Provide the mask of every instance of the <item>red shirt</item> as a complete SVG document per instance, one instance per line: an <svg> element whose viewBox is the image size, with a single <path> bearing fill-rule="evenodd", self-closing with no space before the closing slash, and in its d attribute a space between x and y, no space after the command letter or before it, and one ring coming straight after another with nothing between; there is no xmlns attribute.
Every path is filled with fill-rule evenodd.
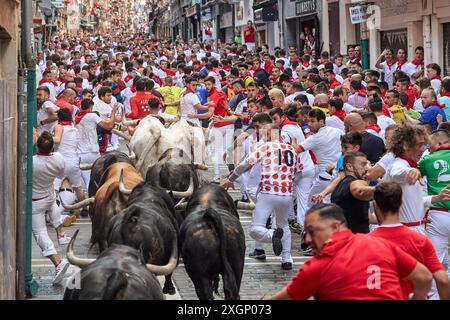
<svg viewBox="0 0 450 320"><path fill-rule="evenodd" d="M65 108L69 110L72 115L74 111L73 105L66 101L62 99L57 99L54 104L60 108L60 109Z"/></svg>
<svg viewBox="0 0 450 320"><path fill-rule="evenodd" d="M441 270L445 270L438 258L433 245L427 237L403 225L387 227L381 226L369 234L372 236L384 239L403 250L428 268L431 273L434 273ZM401 284L405 299L408 299L409 295L413 292L413 283L407 279L402 279Z"/></svg>
<svg viewBox="0 0 450 320"><path fill-rule="evenodd" d="M408 104L406 107L409 111L409 109L413 109L414 104L416 97L414 90L413 90L410 88L407 89L403 91L408 95L409 99Z"/></svg>
<svg viewBox="0 0 450 320"><path fill-rule="evenodd" d="M272 63L269 64L269 65L266 63L265 62L264 69L269 75L272 75L273 68L276 66Z"/></svg>
<svg viewBox="0 0 450 320"><path fill-rule="evenodd" d="M125 90L123 89L127 88L127 86L123 80L122 79L118 79L120 80L117 82L118 88L119 86L120 91Z"/></svg>
<svg viewBox="0 0 450 320"><path fill-rule="evenodd" d="M222 91L220 91L215 88L214 88L209 92L208 102L213 102L214 110L214 115L218 116L227 117L228 113L226 109L227 99L227 98L226 94ZM220 122L218 123L214 123L214 127L221 127L232 124L234 123L230 122Z"/></svg>
<svg viewBox="0 0 450 320"><path fill-rule="evenodd" d="M247 43L255 43L255 31L254 27L249 27L251 28L246 27L244 30L243 35L244 33L244 42Z"/></svg>
<svg viewBox="0 0 450 320"><path fill-rule="evenodd" d="M157 97L151 94L144 92L141 91L136 93L136 95L131 98L130 101L131 113L126 113L126 117L133 119L141 119L145 117L149 114L150 114L150 110L148 104L148 100L151 98L157 98Z"/></svg>
<svg viewBox="0 0 450 320"><path fill-rule="evenodd" d="M400 279L409 275L417 265L417 261L399 248L391 246L388 242L365 234L353 234L349 229L335 233L318 254L307 261L287 287L287 291L292 299L305 300L313 296L317 299L322 300L400 300L405 299L401 291ZM375 271L371 267L376 266ZM376 285L377 279L380 285Z"/></svg>
<svg viewBox="0 0 450 320"><path fill-rule="evenodd" d="M341 86L341 84L338 80L334 79L333 80L330 84L330 89L334 90L336 87Z"/></svg>

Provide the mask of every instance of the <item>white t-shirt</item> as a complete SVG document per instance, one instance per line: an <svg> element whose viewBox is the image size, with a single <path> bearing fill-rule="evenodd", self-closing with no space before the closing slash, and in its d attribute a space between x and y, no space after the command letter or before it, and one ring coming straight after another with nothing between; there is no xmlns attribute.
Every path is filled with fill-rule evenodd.
<svg viewBox="0 0 450 320"><path fill-rule="evenodd" d="M424 218L426 209L431 206L431 196L425 196L420 182L418 181L413 185L406 183L405 178L406 174L412 169L408 163L408 162L400 158L395 158L391 166L387 171L383 179L386 181L394 181L400 183L403 193L402 200L402 204L399 211L400 215L400 222L415 222L420 221ZM415 230L420 231L425 230L422 228L415 228Z"/></svg>
<svg viewBox="0 0 450 320"><path fill-rule="evenodd" d="M381 129L380 136L384 138L386 128L390 126L391 125L396 124L394 120L384 115L379 115L381 116L377 116L377 123L378 125Z"/></svg>
<svg viewBox="0 0 450 320"><path fill-rule="evenodd" d="M94 105L93 110L93 111L97 111L99 113L102 120L108 120L111 114L112 108L110 104L108 104L101 100L100 100Z"/></svg>
<svg viewBox="0 0 450 320"><path fill-rule="evenodd" d="M334 115L331 116L326 118L326 126L327 126L339 129L340 130L343 132L345 132L345 128L344 123L341 119Z"/></svg>
<svg viewBox="0 0 450 320"><path fill-rule="evenodd" d="M296 102L293 100L299 95L303 93L299 92L295 92L290 95L286 97L284 101L285 105L288 105Z"/></svg>
<svg viewBox="0 0 450 320"><path fill-rule="evenodd" d="M200 125L200 123L199 119L193 118L189 118L188 115L190 113L197 114L197 110L193 107L196 105L201 104L199 99L198 96L194 93L190 92L190 93L182 95L180 101L180 113L181 117L185 119L187 121L192 123L196 125Z"/></svg>
<svg viewBox="0 0 450 320"><path fill-rule="evenodd" d="M40 134L44 132L44 131L53 132L54 128L57 123L57 120L48 124L40 125L40 121L43 121L49 118L49 109L53 109L54 111L58 111L60 107L58 107L50 101L47 101L42 104L41 108L37 110L37 116L38 126L37 130L38 134Z"/></svg>
<svg viewBox="0 0 450 320"><path fill-rule="evenodd" d="M46 82L42 84L42 86L46 86L49 90L50 92L50 96L49 94L50 101L54 102L56 101L57 93L57 88L55 86L52 82Z"/></svg>
<svg viewBox="0 0 450 320"><path fill-rule="evenodd" d="M347 114L351 112L356 109L357 108L355 108L351 105L346 102L345 101L343 108L344 112L348 113Z"/></svg>
<svg viewBox="0 0 450 320"><path fill-rule="evenodd" d="M124 100L123 104L126 112L127 113L131 112L130 99L137 94L134 92L132 92L131 88L125 88L125 89L121 91L121 95L124 99Z"/></svg>
<svg viewBox="0 0 450 320"><path fill-rule="evenodd" d="M326 168L329 163L336 163L339 158L341 154L341 142L340 138L345 133L338 129L326 126L321 128L320 128L318 132L308 138L301 144L302 148L306 151L311 150L314 154L317 160L317 164L320 172L324 172Z"/></svg>
<svg viewBox="0 0 450 320"><path fill-rule="evenodd" d="M63 156L60 153L56 152L48 156L41 155L37 155L33 156L33 172L32 199L38 199L50 196L51 197L55 197L54 186L54 182L55 178L62 178L64 173L65 163Z"/></svg>
<svg viewBox="0 0 450 320"><path fill-rule="evenodd" d="M70 158L76 158L77 156L78 139L79 135L78 134L78 130L75 126L71 125L72 126L62 126L63 128L63 133L61 139L61 141L57 148L57 150L65 159Z"/></svg>
<svg viewBox="0 0 450 320"><path fill-rule="evenodd" d="M389 66L386 61L385 61L380 64L383 66L383 71L385 76L385 80L388 84L388 86L390 90L393 89L394 86L393 81L394 80L393 75L397 68L397 63L395 63L389 67Z"/></svg>
<svg viewBox="0 0 450 320"><path fill-rule="evenodd" d="M431 86L434 90L437 96L438 94L439 96L441 85L441 80L437 79L434 79L429 82L431 82Z"/></svg>
<svg viewBox="0 0 450 320"><path fill-rule="evenodd" d="M97 114L93 113L89 113L85 115L77 126L78 132L78 144L77 153L97 153L99 150L98 140L97 133L97 129L96 131L97 126L102 120Z"/></svg>
<svg viewBox="0 0 450 320"><path fill-rule="evenodd" d="M214 71L210 71L208 74L208 77L213 77L215 80L215 87L219 90L223 89L222 88L220 81L217 75Z"/></svg>
<svg viewBox="0 0 450 320"><path fill-rule="evenodd" d="M379 165L387 172L390 167L395 159L395 155L391 152L389 152L385 154L377 163Z"/></svg>
<svg viewBox="0 0 450 320"><path fill-rule="evenodd" d="M299 93L305 95L308 99L309 106L313 106L314 105L314 101L315 99L314 95L311 94L306 92L307 91L303 91Z"/></svg>

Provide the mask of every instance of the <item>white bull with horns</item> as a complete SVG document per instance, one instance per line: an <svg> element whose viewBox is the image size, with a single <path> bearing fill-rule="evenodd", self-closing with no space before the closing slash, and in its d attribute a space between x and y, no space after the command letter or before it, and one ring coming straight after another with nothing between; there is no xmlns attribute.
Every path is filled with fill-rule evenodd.
<svg viewBox="0 0 450 320"><path fill-rule="evenodd" d="M190 156L191 162L195 164L196 168L202 170L207 170L205 164L205 140L203 128L190 126L187 121L181 118L170 119L172 123L166 128L157 117L148 116L140 120L123 121L122 124L128 126L137 124L136 130L131 138L130 145L137 158L136 169L145 177L148 168L156 164L165 151L171 148L178 148L183 150L185 154Z"/></svg>

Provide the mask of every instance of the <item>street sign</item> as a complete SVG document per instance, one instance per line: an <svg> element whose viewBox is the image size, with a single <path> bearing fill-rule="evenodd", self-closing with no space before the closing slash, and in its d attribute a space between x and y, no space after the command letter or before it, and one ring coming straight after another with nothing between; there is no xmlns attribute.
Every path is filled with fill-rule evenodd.
<svg viewBox="0 0 450 320"><path fill-rule="evenodd" d="M316 1L314 0L303 0L295 3L296 11L296 15L299 16L306 14L315 12L316 10Z"/></svg>
<svg viewBox="0 0 450 320"><path fill-rule="evenodd" d="M351 20L352 25L353 24L359 24L367 21L367 8L369 8L365 5L357 5L359 6L354 6L349 8Z"/></svg>
<svg viewBox="0 0 450 320"><path fill-rule="evenodd" d="M60 9L65 7L65 5L64 0L52 0L51 3L54 8Z"/></svg>

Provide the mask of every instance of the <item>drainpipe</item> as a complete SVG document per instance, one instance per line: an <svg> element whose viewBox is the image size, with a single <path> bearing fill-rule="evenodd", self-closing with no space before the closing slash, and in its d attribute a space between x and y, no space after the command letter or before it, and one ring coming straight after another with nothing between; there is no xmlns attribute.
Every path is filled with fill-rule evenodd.
<svg viewBox="0 0 450 320"><path fill-rule="evenodd" d="M31 199L32 195L32 165L34 149L33 142L33 129L36 125L36 64L34 60L32 49L31 29L32 13L32 3L28 0L21 0L21 63L19 73L18 122L18 151L17 206L18 213L17 216L17 250L18 288L17 298L33 297L37 295L38 284L33 278L31 265L32 239L32 203ZM24 83L25 75L26 77L26 93Z"/></svg>
<svg viewBox="0 0 450 320"><path fill-rule="evenodd" d="M432 50L431 29L431 16L429 15L425 15L427 16L423 16L423 35L424 57L424 62L425 66L433 61L437 61L439 57L433 57L432 54Z"/></svg>

